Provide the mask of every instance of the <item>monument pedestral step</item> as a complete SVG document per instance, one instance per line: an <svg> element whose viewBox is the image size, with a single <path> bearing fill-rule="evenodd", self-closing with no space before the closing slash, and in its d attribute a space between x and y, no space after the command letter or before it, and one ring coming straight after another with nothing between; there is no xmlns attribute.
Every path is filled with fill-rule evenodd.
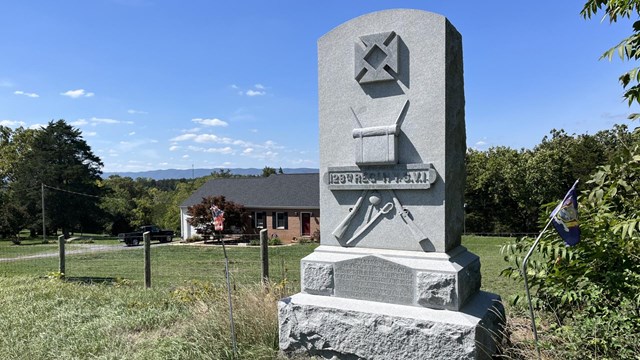
<svg viewBox="0 0 640 360"><path fill-rule="evenodd" d="M480 264L479 258L461 245L448 253L426 253L398 250L388 250L365 248L348 248L324 245L319 247L311 254L301 260L301 287L303 293L315 295L354 299L437 309L460 310L473 295L479 291L481 283Z"/></svg>
<svg viewBox="0 0 640 360"><path fill-rule="evenodd" d="M301 353L336 359L404 359L491 359L491 355L496 353L496 342L501 336L504 320L504 309L498 295L478 291L460 311L440 310L352 299L313 295L300 293L281 300L278 304L280 349L286 356Z"/></svg>

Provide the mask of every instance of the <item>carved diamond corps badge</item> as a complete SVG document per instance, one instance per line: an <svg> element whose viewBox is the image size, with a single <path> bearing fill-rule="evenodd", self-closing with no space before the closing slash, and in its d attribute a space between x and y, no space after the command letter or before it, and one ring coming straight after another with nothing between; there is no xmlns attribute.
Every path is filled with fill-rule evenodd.
<svg viewBox="0 0 640 360"><path fill-rule="evenodd" d="M398 72L398 37L394 31L368 35L359 37L360 41L355 43L355 79L361 84L394 80L393 74Z"/></svg>

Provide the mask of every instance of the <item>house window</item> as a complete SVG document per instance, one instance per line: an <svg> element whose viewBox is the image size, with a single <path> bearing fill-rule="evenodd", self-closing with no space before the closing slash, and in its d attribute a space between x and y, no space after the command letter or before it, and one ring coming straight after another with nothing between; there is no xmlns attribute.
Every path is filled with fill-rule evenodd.
<svg viewBox="0 0 640 360"><path fill-rule="evenodd" d="M262 212L255 212L254 214L255 224L254 222L254 227L260 229L265 228L266 213Z"/></svg>
<svg viewBox="0 0 640 360"><path fill-rule="evenodd" d="M288 227L288 213L286 212L273 212L272 215L272 228L275 229L287 229Z"/></svg>
<svg viewBox="0 0 640 360"><path fill-rule="evenodd" d="M285 214L281 212L278 212L276 215L276 228L279 229L284 229L285 227Z"/></svg>

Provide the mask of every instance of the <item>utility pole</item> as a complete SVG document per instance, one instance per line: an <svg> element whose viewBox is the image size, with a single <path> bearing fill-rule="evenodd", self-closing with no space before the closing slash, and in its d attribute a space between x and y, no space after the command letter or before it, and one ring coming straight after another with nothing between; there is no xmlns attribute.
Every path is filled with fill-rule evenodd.
<svg viewBox="0 0 640 360"><path fill-rule="evenodd" d="M41 186L42 210L42 221L43 239L43 243L46 243L46 236L45 217L45 206L44 187L44 183L41 182Z"/></svg>

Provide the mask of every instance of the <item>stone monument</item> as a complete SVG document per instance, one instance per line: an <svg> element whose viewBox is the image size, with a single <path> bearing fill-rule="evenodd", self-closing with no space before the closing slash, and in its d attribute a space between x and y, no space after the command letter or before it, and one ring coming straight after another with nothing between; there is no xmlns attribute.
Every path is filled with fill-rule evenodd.
<svg viewBox="0 0 640 360"><path fill-rule="evenodd" d="M301 292L279 302L280 349L286 354L307 353L339 359L489 359L496 350L494 338L499 332L504 312L497 295L480 291L480 259L461 246L466 141L464 115L463 69L461 36L444 16L417 10L387 10L362 16L345 23L323 36L318 42L319 80L321 246L301 261Z"/></svg>

